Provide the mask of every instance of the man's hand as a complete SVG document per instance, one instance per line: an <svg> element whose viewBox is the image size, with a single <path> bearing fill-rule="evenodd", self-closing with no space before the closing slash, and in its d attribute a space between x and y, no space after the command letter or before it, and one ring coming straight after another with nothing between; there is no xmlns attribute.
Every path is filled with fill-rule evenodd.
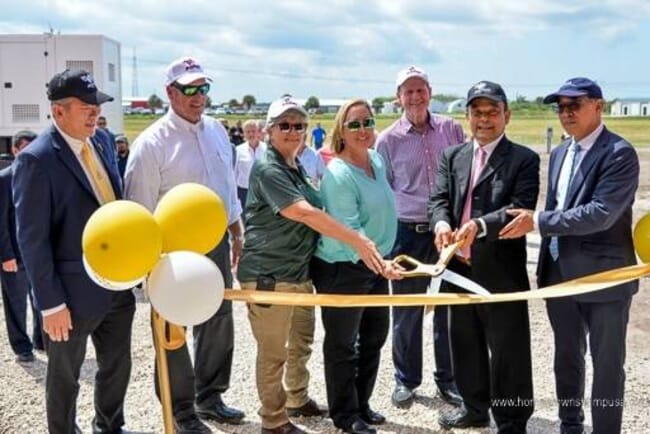
<svg viewBox="0 0 650 434"><path fill-rule="evenodd" d="M454 242L463 241L463 245L460 247L468 247L472 245L479 231L479 227L475 220L470 220L463 224L455 233L454 238Z"/></svg>
<svg viewBox="0 0 650 434"><path fill-rule="evenodd" d="M53 342L69 341L69 331L73 328L69 309L67 307L62 310L52 314L43 317L43 328Z"/></svg>
<svg viewBox="0 0 650 434"><path fill-rule="evenodd" d="M232 237L231 256L231 267L236 270L243 251L243 237Z"/></svg>
<svg viewBox="0 0 650 434"><path fill-rule="evenodd" d="M16 259L9 259L11 260L4 261L2 264L2 268L4 272L17 272L18 268Z"/></svg>
<svg viewBox="0 0 650 434"><path fill-rule="evenodd" d="M513 239L521 237L532 231L534 228L533 210L523 209L511 209L505 211L509 215L514 216L514 219L501 229L499 236L500 239Z"/></svg>
<svg viewBox="0 0 650 434"><path fill-rule="evenodd" d="M450 228L446 225L445 225L441 227L436 232L436 234L434 239L434 243L438 252L439 252L445 247L446 247L453 242L454 234Z"/></svg>

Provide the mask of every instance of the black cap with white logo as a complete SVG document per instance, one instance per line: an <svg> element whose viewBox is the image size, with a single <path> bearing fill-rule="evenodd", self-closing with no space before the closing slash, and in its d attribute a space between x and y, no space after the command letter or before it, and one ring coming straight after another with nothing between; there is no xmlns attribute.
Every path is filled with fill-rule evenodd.
<svg viewBox="0 0 650 434"><path fill-rule="evenodd" d="M114 98L98 90L92 75L86 71L82 70L74 70L66 69L66 70L53 76L48 85L47 93L49 101L54 101L70 97L75 97L88 104L99 105L114 100Z"/></svg>

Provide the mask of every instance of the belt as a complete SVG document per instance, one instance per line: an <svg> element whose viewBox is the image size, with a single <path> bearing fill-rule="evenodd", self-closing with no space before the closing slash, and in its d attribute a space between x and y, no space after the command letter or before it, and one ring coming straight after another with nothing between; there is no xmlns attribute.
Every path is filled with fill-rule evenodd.
<svg viewBox="0 0 650 434"><path fill-rule="evenodd" d="M430 224L428 222L426 223L416 223L399 221L399 224L410 229L411 230L417 233L427 233L431 232Z"/></svg>

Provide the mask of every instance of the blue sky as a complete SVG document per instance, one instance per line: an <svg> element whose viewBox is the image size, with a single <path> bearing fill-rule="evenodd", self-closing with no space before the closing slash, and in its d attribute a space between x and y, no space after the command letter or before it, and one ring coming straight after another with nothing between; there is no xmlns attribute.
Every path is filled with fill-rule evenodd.
<svg viewBox="0 0 650 434"><path fill-rule="evenodd" d="M602 84L606 99L621 97L650 97L650 0L445 0L293 0L179 1L157 0L21 0L2 7L0 33L42 33L51 28L65 34L103 34L121 42L123 96L131 96L133 49L137 49L139 93L145 97L153 93L163 95L164 67L173 59L183 55L196 56L215 80L210 95L214 101L225 101L251 93L260 101L269 101L285 93L304 98L313 95L322 98L375 97L395 94L394 79L398 70L411 64L419 65L429 73L434 92L463 95L472 84L485 79L501 83L512 100L519 94L531 98L553 92L566 78L586 75Z"/></svg>

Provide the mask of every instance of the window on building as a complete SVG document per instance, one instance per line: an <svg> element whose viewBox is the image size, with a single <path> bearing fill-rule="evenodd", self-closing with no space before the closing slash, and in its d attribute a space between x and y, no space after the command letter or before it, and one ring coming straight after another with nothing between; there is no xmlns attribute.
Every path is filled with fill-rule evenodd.
<svg viewBox="0 0 650 434"><path fill-rule="evenodd" d="M115 64L112 63L108 63L108 80L111 82L115 82L116 80L116 71Z"/></svg>
<svg viewBox="0 0 650 434"><path fill-rule="evenodd" d="M648 107L647 105L642 107L642 114L643 116L647 116L648 114Z"/></svg>
<svg viewBox="0 0 650 434"><path fill-rule="evenodd" d="M69 69L80 69L84 70L88 72L92 75L94 75L93 61L91 60L69 60L67 61L66 62L66 68Z"/></svg>
<svg viewBox="0 0 650 434"><path fill-rule="evenodd" d="M628 108L627 106L623 106L623 115L628 115Z"/></svg>
<svg viewBox="0 0 650 434"><path fill-rule="evenodd" d="M12 122L14 123L35 122L39 122L40 118L40 112L38 104L12 104Z"/></svg>

